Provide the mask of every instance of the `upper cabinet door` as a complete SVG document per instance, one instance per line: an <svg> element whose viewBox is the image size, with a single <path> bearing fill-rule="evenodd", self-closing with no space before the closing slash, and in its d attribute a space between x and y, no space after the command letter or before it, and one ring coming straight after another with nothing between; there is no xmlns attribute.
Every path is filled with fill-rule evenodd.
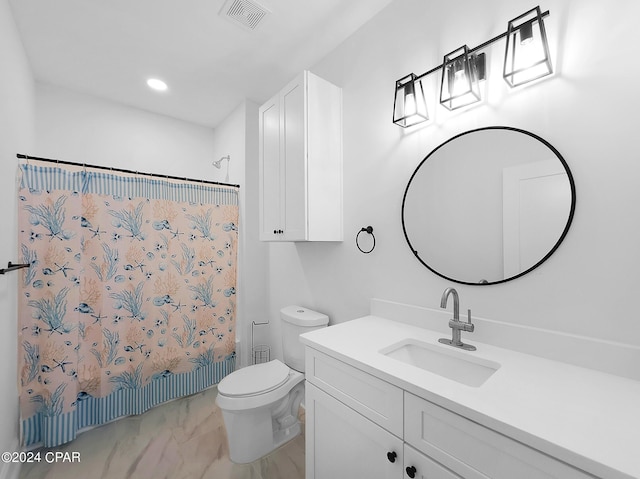
<svg viewBox="0 0 640 479"><path fill-rule="evenodd" d="M282 240L289 241L303 241L307 239L307 188L306 165L307 165L305 88L304 75L300 75L282 91L280 103L282 112L281 119L281 143L282 147L280 176L281 180L281 203L283 207L281 213Z"/></svg>
<svg viewBox="0 0 640 479"><path fill-rule="evenodd" d="M260 240L274 239L278 236L276 228L280 223L280 107L277 95L259 108L259 129L260 133L259 148L260 160L259 164L260 214Z"/></svg>
<svg viewBox="0 0 640 479"><path fill-rule="evenodd" d="M310 73L305 71L260 108L259 142L260 146L260 241L342 241L342 121L341 90L334 85Z"/></svg>

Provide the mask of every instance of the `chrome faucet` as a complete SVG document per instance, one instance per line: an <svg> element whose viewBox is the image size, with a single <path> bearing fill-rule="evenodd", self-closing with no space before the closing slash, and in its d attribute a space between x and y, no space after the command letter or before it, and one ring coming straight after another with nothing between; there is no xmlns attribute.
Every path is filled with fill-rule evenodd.
<svg viewBox="0 0 640 479"><path fill-rule="evenodd" d="M441 308L446 309L449 295L453 295L453 318L449 322L449 327L452 328L452 338L451 340L444 338L439 339L439 342L445 344L471 351L476 350L476 347L462 342L461 339L461 331L474 332L474 325L471 321L471 310L468 308L468 319L466 323L459 320L459 297L457 291L451 287L447 287L443 293L440 306Z"/></svg>

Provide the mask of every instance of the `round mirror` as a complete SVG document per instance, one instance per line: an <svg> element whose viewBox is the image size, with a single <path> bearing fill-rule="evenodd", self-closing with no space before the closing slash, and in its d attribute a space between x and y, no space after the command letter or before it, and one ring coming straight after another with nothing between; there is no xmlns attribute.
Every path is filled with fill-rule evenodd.
<svg viewBox="0 0 640 479"><path fill-rule="evenodd" d="M568 231L575 209L575 184L568 166L558 151L544 139L530 132L510 127L486 127L462 133L439 145L419 164L408 182L402 203L402 221L405 237L416 258L432 271L442 277L462 284L496 284L519 277L540 265L556 250Z"/></svg>

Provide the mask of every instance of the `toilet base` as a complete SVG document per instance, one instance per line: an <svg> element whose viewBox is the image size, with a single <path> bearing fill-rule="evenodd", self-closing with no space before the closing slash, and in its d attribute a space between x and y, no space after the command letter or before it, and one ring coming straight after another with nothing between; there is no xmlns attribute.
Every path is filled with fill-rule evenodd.
<svg viewBox="0 0 640 479"><path fill-rule="evenodd" d="M229 446L229 455L232 462L240 464L252 462L264 456L299 435L301 431L301 427L298 417L298 410L304 394L304 382L299 382L287 395L274 403L248 410L229 410L222 408L223 417L227 433Z"/></svg>

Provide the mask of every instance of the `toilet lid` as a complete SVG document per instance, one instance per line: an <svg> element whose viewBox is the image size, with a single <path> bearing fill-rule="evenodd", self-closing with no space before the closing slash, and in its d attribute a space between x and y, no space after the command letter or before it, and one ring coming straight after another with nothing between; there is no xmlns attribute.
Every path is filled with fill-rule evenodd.
<svg viewBox="0 0 640 479"><path fill-rule="evenodd" d="M251 396L267 392L277 388L285 382L288 378L290 370L285 364L276 359L269 362L250 366L240 369L226 376L218 385L218 392L225 396L232 397Z"/></svg>

